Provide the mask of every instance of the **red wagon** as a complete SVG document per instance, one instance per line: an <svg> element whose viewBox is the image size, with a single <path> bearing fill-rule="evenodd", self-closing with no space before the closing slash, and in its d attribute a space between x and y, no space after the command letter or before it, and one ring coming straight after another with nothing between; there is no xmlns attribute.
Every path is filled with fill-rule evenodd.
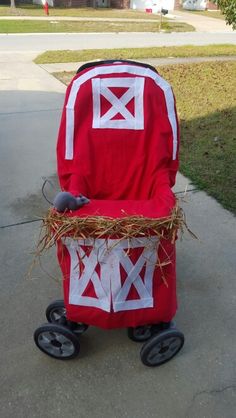
<svg viewBox="0 0 236 418"><path fill-rule="evenodd" d="M34 336L37 346L48 355L61 359L73 358L80 352L80 334L86 331L89 325L105 328L128 328L128 336L135 341L144 342L141 352L141 361L148 366L156 366L170 360L184 345L184 335L176 329L172 320L177 310L176 293L175 228L173 214L176 207L176 199L172 191L178 166L179 130L174 97L171 87L152 66L132 61L103 61L87 64L80 68L67 89L57 144L58 176L62 190L75 196L83 195L89 199L89 203L75 210L67 210L60 213L53 211L60 227L62 219L73 226L66 233L57 235L58 258L63 275L64 298L49 305L46 311L48 323L38 328ZM82 224L88 229L96 223L95 234L84 234L75 229Z"/></svg>

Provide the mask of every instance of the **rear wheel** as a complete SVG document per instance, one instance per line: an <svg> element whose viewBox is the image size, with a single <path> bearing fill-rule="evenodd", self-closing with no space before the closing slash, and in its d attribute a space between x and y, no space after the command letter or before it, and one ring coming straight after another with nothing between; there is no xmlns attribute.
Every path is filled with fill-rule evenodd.
<svg viewBox="0 0 236 418"><path fill-rule="evenodd" d="M78 323L70 321L67 321L66 316L66 309L63 300L57 300L49 304L49 305L46 310L46 317L49 323L52 323L66 326L75 333L80 334L84 333L88 328L88 325L83 323Z"/></svg>
<svg viewBox="0 0 236 418"><path fill-rule="evenodd" d="M169 328L174 326L173 322L160 322L160 323L148 325L145 325L132 328L128 328L128 337L132 340L136 342L144 342L148 340L154 335L158 334Z"/></svg>
<svg viewBox="0 0 236 418"><path fill-rule="evenodd" d="M66 311L65 307L64 302L63 300L57 300L49 304L49 305L46 310L46 317L49 323L60 323L60 322L62 318L66 318Z"/></svg>
<svg viewBox="0 0 236 418"><path fill-rule="evenodd" d="M35 343L40 350L49 356L54 358L63 360L75 358L79 354L80 348L80 344L78 339L72 331L61 325L55 324L45 324L35 330L34 337Z"/></svg>
<svg viewBox="0 0 236 418"><path fill-rule="evenodd" d="M128 336L132 341L139 342L144 342L151 338L152 334L152 327L151 325L148 325L144 326L140 326L133 328L128 328Z"/></svg>

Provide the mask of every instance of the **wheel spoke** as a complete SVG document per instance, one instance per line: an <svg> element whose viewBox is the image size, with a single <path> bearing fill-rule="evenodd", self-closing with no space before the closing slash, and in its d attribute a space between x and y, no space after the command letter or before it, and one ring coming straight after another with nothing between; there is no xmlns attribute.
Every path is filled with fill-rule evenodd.
<svg viewBox="0 0 236 418"><path fill-rule="evenodd" d="M148 359L151 364L155 364L155 363L159 362L162 356L160 353L156 353L154 354L148 355Z"/></svg>
<svg viewBox="0 0 236 418"><path fill-rule="evenodd" d="M52 346L50 342L41 342L40 346L41 346L45 349L49 350L53 347Z"/></svg>
<svg viewBox="0 0 236 418"><path fill-rule="evenodd" d="M51 341L55 339L55 338L54 334L50 332L50 333L48 332L46 333L44 333L40 335L40 339L46 343L46 342L50 343Z"/></svg>
<svg viewBox="0 0 236 418"><path fill-rule="evenodd" d="M64 344L69 342L70 344L70 341L62 334L56 334L56 340L63 345Z"/></svg>
<svg viewBox="0 0 236 418"><path fill-rule="evenodd" d="M149 352L148 357L149 361L152 363L157 361L162 354L160 353L162 344L157 344L159 345L154 346L152 350Z"/></svg>
<svg viewBox="0 0 236 418"><path fill-rule="evenodd" d="M149 353L152 354L148 356L149 361L151 362L149 363L155 364L159 362L161 362L165 360L170 357L170 353L171 352L167 351L164 353L163 353L159 351L160 352L154 353ZM171 354L172 356L172 353Z"/></svg>
<svg viewBox="0 0 236 418"><path fill-rule="evenodd" d="M179 342L177 343L174 345L174 344L169 347L169 350L172 352L178 351L177 350L180 346Z"/></svg>
<svg viewBox="0 0 236 418"><path fill-rule="evenodd" d="M176 342L177 338L175 337L173 338L169 338L168 341L170 345L175 342Z"/></svg>
<svg viewBox="0 0 236 418"><path fill-rule="evenodd" d="M51 312L51 317L53 321L57 322L62 318L60 317L65 316L66 310L63 308L59 309L61 308L58 308Z"/></svg>
<svg viewBox="0 0 236 418"><path fill-rule="evenodd" d="M74 350L74 348L73 344L68 341L68 343L63 345L61 348L62 356L64 356L72 354Z"/></svg>
<svg viewBox="0 0 236 418"><path fill-rule="evenodd" d="M51 315L53 320L56 321L58 321L60 319L61 315L57 312L53 312Z"/></svg>

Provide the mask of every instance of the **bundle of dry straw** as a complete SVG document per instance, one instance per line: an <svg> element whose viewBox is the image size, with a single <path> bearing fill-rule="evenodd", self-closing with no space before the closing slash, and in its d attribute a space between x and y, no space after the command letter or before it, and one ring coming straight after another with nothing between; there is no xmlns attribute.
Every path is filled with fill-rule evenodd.
<svg viewBox="0 0 236 418"><path fill-rule="evenodd" d="M39 254L52 246L58 241L65 237L69 237L73 239L97 239L101 238L108 239L117 238L120 240L129 240L138 237L147 237L156 236L160 239L161 238L170 240L174 243L176 236L178 230L183 231L184 225L188 230L186 223L184 213L178 202L169 216L161 218L147 218L139 215L131 216L126 216L119 218L114 218L103 216L90 216L86 217L70 216L56 212L53 208L49 210L43 221L43 225L38 247Z"/></svg>

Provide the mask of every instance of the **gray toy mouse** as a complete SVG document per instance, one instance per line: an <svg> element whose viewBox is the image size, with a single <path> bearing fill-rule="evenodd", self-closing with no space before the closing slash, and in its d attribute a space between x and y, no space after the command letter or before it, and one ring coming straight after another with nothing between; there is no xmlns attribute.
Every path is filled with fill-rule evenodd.
<svg viewBox="0 0 236 418"><path fill-rule="evenodd" d="M79 195L78 197L73 196L71 193L67 192L59 192L56 196L53 202L53 205L58 212L64 212L67 210L71 210L73 211L78 209L86 204L87 204L91 201L83 195Z"/></svg>

